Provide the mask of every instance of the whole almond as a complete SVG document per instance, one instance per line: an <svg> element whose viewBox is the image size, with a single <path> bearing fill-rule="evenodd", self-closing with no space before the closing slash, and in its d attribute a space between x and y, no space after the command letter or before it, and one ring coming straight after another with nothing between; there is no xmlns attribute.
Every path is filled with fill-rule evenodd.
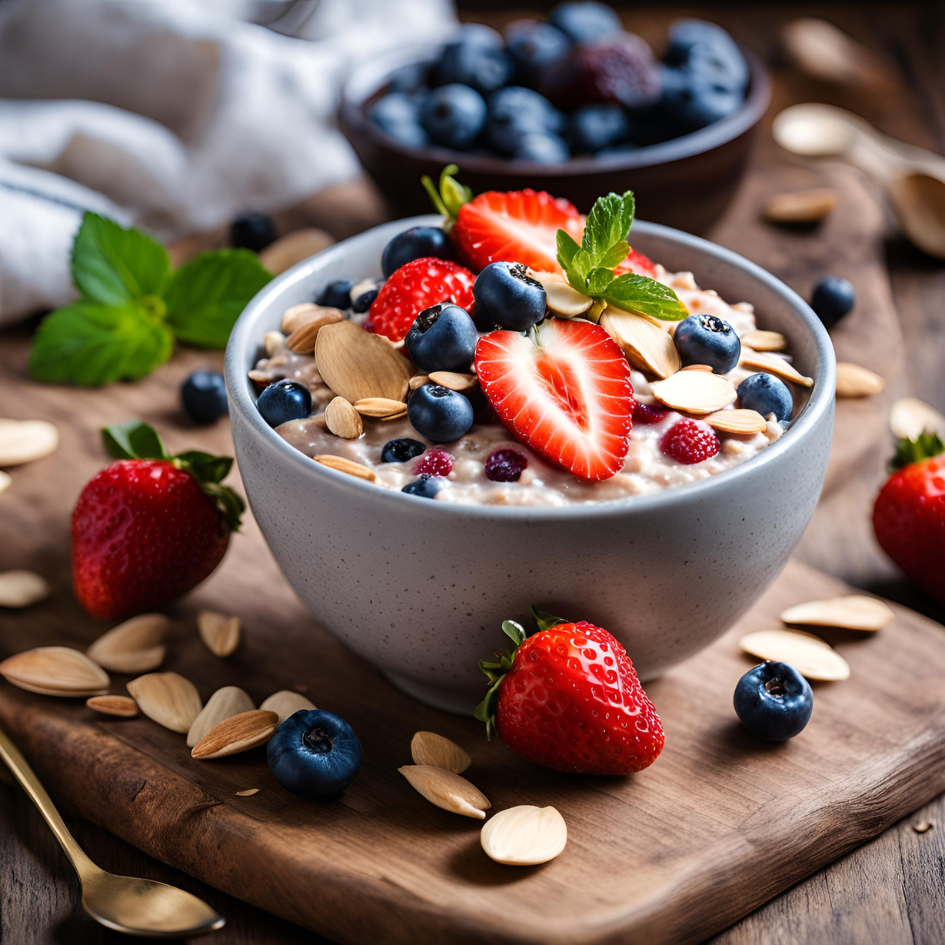
<svg viewBox="0 0 945 945"><path fill-rule="evenodd" d="M359 413L354 406L342 397L336 395L327 406L324 414L328 430L333 434L343 439L357 439L363 434L363 422Z"/></svg>
<svg viewBox="0 0 945 945"><path fill-rule="evenodd" d="M486 819L485 811L491 808L491 802L471 783L457 774L439 767L424 765L406 765L398 769L416 791L436 806L448 811L476 819Z"/></svg>
<svg viewBox="0 0 945 945"><path fill-rule="evenodd" d="M367 467L346 458L329 454L321 454L312 457L314 461L343 473L372 482L376 481L376 473Z"/></svg>
<svg viewBox="0 0 945 945"><path fill-rule="evenodd" d="M199 634L204 643L213 654L221 658L225 658L231 655L238 647L241 637L241 625L238 617L225 615L214 611L205 610L198 613L197 622Z"/></svg>
<svg viewBox="0 0 945 945"><path fill-rule="evenodd" d="M319 374L332 391L352 403L371 397L382 397L395 400L405 400L408 388L408 381L413 372L407 359L384 337L366 331L349 320L324 326L318 333L315 350L316 363Z"/></svg>
<svg viewBox="0 0 945 945"><path fill-rule="evenodd" d="M813 223L823 219L833 211L837 201L836 192L829 188L812 188L806 190L775 195L769 198L765 205L764 216L769 222L784 223Z"/></svg>
<svg viewBox="0 0 945 945"><path fill-rule="evenodd" d="M310 317L290 334L286 341L286 346L290 351L303 354L312 354L315 348L318 332L327 325L337 323L343 320L343 314L339 309L317 306L311 306L319 310Z"/></svg>
<svg viewBox="0 0 945 945"><path fill-rule="evenodd" d="M882 392L885 388L885 383L882 377L867 368L848 362L837 362L837 380L836 393L839 398L856 398L874 395Z"/></svg>
<svg viewBox="0 0 945 945"><path fill-rule="evenodd" d="M263 344L267 357L272 357L284 350L287 338L283 332L276 330L271 330L264 333L263 340Z"/></svg>
<svg viewBox="0 0 945 945"><path fill-rule="evenodd" d="M245 751L263 744L271 738L278 725L278 716L274 712L263 710L253 710L238 714L220 723L210 730L192 749L192 757L201 760L208 760L227 756Z"/></svg>
<svg viewBox="0 0 945 945"><path fill-rule="evenodd" d="M601 316L600 323L616 342L632 367L655 375L659 378L667 378L679 371L682 365L672 337L667 331L642 316L608 307Z"/></svg>
<svg viewBox="0 0 945 945"><path fill-rule="evenodd" d="M108 631L91 644L86 652L89 657L105 669L120 673L144 673L159 668L166 654L166 648L162 643L169 625L169 619L164 614L150 613L133 617Z"/></svg>
<svg viewBox="0 0 945 945"><path fill-rule="evenodd" d="M335 242L334 237L325 231L317 228L303 228L281 237L260 252L258 261L275 276L330 246Z"/></svg>
<svg viewBox="0 0 945 945"><path fill-rule="evenodd" d="M318 316L324 308L311 302L307 302L291 306L284 311L280 324L280 332L286 336L290 336L293 332Z"/></svg>
<svg viewBox="0 0 945 945"><path fill-rule="evenodd" d="M0 607L15 608L22 608L27 607L42 600L48 596L50 592L49 584L42 576L30 571L18 569L0 573Z"/></svg>
<svg viewBox="0 0 945 945"><path fill-rule="evenodd" d="M103 714L121 717L133 717L137 715L139 710L136 702L131 697L122 695L102 695L88 698L86 702L87 707Z"/></svg>
<svg viewBox="0 0 945 945"><path fill-rule="evenodd" d="M706 372L679 372L664 380L656 382L652 385L653 396L663 405L689 414L706 415L720 411L736 400L736 389L729 379L723 376Z"/></svg>
<svg viewBox="0 0 945 945"><path fill-rule="evenodd" d="M471 763L471 758L460 746L451 740L438 734L426 731L420 731L414 734L411 743L411 755L415 764L439 767L459 775L468 768Z"/></svg>
<svg viewBox="0 0 945 945"><path fill-rule="evenodd" d="M742 343L756 351L765 352L775 352L787 350L787 338L779 332L764 330L753 330L740 338Z"/></svg>
<svg viewBox="0 0 945 945"><path fill-rule="evenodd" d="M430 382L454 391L460 392L470 390L478 385L478 379L476 375L445 371L434 371L429 376Z"/></svg>
<svg viewBox="0 0 945 945"><path fill-rule="evenodd" d="M187 747L193 747L213 728L221 722L236 715L254 710L253 701L245 691L236 686L228 686L215 691L192 724L187 734Z"/></svg>
<svg viewBox="0 0 945 945"><path fill-rule="evenodd" d="M0 466L14 466L42 459L55 451L59 442L58 428L54 424L44 421L10 421L0 422Z"/></svg>
<svg viewBox="0 0 945 945"><path fill-rule="evenodd" d="M354 408L360 415L380 419L394 419L407 414L407 405L403 402L385 398L367 398L354 403Z"/></svg>
<svg viewBox="0 0 945 945"><path fill-rule="evenodd" d="M527 866L548 862L563 851L567 842L567 826L561 814L552 806L541 808L529 805L522 805L498 812L483 827L481 833L481 846L488 856L495 861L506 865Z"/></svg>
<svg viewBox="0 0 945 945"><path fill-rule="evenodd" d="M945 438L945 417L932 406L914 397L908 397L897 400L893 405L890 416L890 428L897 438L917 439L923 432L937 434L940 438Z"/></svg>
<svg viewBox="0 0 945 945"><path fill-rule="evenodd" d="M864 631L877 631L886 627L895 617L893 610L881 600L864 595L850 595L843 597L810 601L788 608L780 614L781 620L787 624L830 627Z"/></svg>
<svg viewBox="0 0 945 945"><path fill-rule="evenodd" d="M110 681L106 672L79 650L60 646L50 646L35 648L9 657L0 664L0 675L19 688L47 695L70 697L86 697L103 694L107 691Z"/></svg>
<svg viewBox="0 0 945 945"><path fill-rule="evenodd" d="M299 693L289 690L283 690L273 694L262 702L259 709L276 712L280 724L296 712L302 710L313 710L317 707L308 699Z"/></svg>
<svg viewBox="0 0 945 945"><path fill-rule="evenodd" d="M136 700L142 713L159 724L175 732L186 734L202 709L202 703L196 687L184 677L174 672L146 674L127 683L127 689Z"/></svg>
<svg viewBox="0 0 945 945"><path fill-rule="evenodd" d="M743 367L774 374L783 380L787 380L805 387L812 387L814 382L812 378L802 375L789 361L773 352L757 351L743 346L740 358L739 365Z"/></svg>

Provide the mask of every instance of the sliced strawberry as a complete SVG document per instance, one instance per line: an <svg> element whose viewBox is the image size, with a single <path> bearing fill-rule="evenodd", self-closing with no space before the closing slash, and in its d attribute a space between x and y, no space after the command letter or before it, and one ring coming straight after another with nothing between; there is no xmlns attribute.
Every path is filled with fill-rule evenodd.
<svg viewBox="0 0 945 945"><path fill-rule="evenodd" d="M472 313L474 300L472 290L475 277L469 270L452 262L432 257L425 257L409 262L395 271L382 287L370 308L366 328L395 342L403 340L418 314L425 309L442 302L450 301Z"/></svg>
<svg viewBox="0 0 945 945"><path fill-rule="evenodd" d="M609 479L619 471L627 452L632 421L633 399L629 364L604 328L587 322L549 319L536 329L538 344L522 334L502 329L483 336L478 342L475 360L476 371L483 390L505 427L523 442L550 461L559 464L583 480Z"/></svg>
<svg viewBox="0 0 945 945"><path fill-rule="evenodd" d="M657 273L654 263L645 255L631 248L627 257L613 272L618 276L627 272L631 272L651 278L655 278Z"/></svg>
<svg viewBox="0 0 945 945"><path fill-rule="evenodd" d="M546 193L527 189L522 191L500 192L492 191L481 194L459 207L456 222L451 231L451 236L467 263L477 271L496 261L517 262L539 271L558 271L556 238L558 229L563 229L579 242L585 225L577 209L569 202Z"/></svg>

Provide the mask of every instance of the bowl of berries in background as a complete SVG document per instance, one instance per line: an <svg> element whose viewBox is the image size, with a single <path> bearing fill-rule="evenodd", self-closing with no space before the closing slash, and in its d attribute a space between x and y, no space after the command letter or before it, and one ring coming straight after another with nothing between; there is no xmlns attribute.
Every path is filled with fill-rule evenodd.
<svg viewBox="0 0 945 945"><path fill-rule="evenodd" d="M632 189L646 208L646 218L701 233L720 215L737 188L748 159L752 137L770 102L770 82L758 59L717 25L694 19L677 20L664 39L661 57L640 36L624 31L617 12L598 2L561 3L546 20L522 19L509 23L502 33L481 24L465 24L442 49L402 49L361 65L345 84L340 111L341 126L366 169L398 216L430 209L416 181L450 162L460 165L464 180L476 193L531 188L550 191L586 212L601 193Z"/></svg>

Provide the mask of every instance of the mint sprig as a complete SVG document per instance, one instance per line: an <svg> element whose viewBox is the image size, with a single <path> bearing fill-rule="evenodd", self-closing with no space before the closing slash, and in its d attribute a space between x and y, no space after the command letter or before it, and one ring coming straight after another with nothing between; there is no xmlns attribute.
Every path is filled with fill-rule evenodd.
<svg viewBox="0 0 945 945"><path fill-rule="evenodd" d="M72 278L80 297L76 303L54 311L44 319L34 339L29 362L30 373L38 380L84 386L97 386L144 377L170 358L175 339L207 348L224 348L235 320L252 297L273 277L248 250L222 250L202 254L174 272L166 250L147 234L86 211L72 249L71 262Z"/></svg>
<svg viewBox="0 0 945 945"><path fill-rule="evenodd" d="M936 433L927 431L913 439L903 438L898 441L893 459L889 462L889 472L894 471L915 463L938 456L945 452L945 443Z"/></svg>
<svg viewBox="0 0 945 945"><path fill-rule="evenodd" d="M149 425L140 421L130 421L125 423L112 425L102 429L103 442L106 450L113 458L121 460L134 459L157 459L171 462L175 467L191 474L198 482L203 490L215 503L230 530L236 532L240 530L242 512L246 509L244 501L234 490L221 484L232 469L233 461L232 457L218 456L198 451L187 451L175 456L169 454L157 432Z"/></svg>

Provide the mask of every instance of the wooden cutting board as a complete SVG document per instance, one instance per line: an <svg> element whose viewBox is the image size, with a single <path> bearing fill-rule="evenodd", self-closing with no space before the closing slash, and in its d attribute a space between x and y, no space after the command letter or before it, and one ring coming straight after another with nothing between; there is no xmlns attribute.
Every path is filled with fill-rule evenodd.
<svg viewBox="0 0 945 945"><path fill-rule="evenodd" d="M242 685L258 703L276 689L295 688L348 719L363 742L366 760L359 779L336 801L306 802L283 791L269 774L262 750L214 762L194 762L181 737L145 719L108 720L76 702L35 696L0 681L0 718L57 799L74 812L207 883L345 943L467 943L699 942L945 790L945 636L941 627L901 608L893 625L874 637L837 642L854 669L850 681L816 686L814 718L802 736L782 746L764 744L743 733L730 706L734 684L751 663L735 646L740 631L776 625L776 614L788 604L844 591L839 583L795 562L731 634L647 688L668 732L666 748L654 767L631 778L582 778L549 772L521 761L500 743L487 744L477 723L431 710L401 694L318 626L290 593L251 519L214 576L174 610L167 668L194 680L205 700L221 685ZM37 386L24 379L25 335L6 335L0 348L0 373L5 415L53 419L64 437L57 455L13 471L13 485L0 498L0 568L31 567L51 580L53 596L28 611L0 613L0 657L40 644L86 645L105 629L82 613L69 592L68 514L83 483L105 462L96 431L103 423L141 417L159 426L173 450L195 447L229 451L226 424L202 432L187 426L177 409L176 386L198 364L217 365L219 356L188 352L143 384L116 386L109 394ZM546 866L516 870L489 862L478 845L479 823L433 808L409 787L396 768L409 761L410 736L424 728L458 740L474 758L467 776L491 798L495 810L523 803L557 806L570 826L565 854ZM240 615L245 627L243 646L226 662L213 657L196 637L195 614L205 606ZM114 691L122 691L127 678L115 676Z"/></svg>

